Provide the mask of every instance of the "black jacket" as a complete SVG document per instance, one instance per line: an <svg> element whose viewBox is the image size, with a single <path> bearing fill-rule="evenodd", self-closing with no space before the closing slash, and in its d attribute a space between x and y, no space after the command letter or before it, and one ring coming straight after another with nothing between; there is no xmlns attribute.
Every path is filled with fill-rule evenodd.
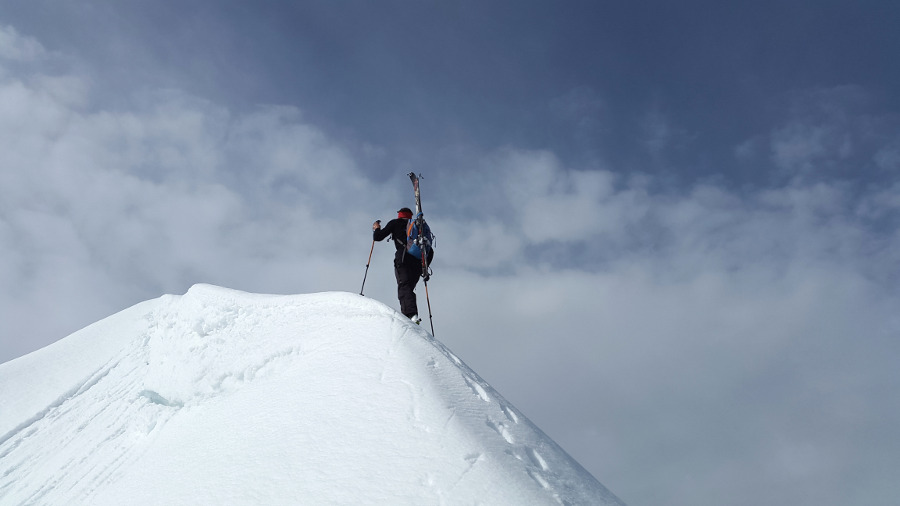
<svg viewBox="0 0 900 506"><path fill-rule="evenodd" d="M407 237L408 219L398 218L389 221L384 227L373 231L373 239L376 241L381 241L390 235L396 249L395 260L398 263L402 262L415 263L421 262L412 255L405 255L406 241Z"/></svg>

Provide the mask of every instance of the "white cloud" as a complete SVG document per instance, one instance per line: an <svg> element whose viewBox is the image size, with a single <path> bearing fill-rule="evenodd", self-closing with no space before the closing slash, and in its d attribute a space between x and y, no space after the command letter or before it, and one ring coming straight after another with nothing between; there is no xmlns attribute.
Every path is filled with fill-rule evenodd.
<svg viewBox="0 0 900 506"><path fill-rule="evenodd" d="M900 386L889 364L900 356L896 342L900 321L893 313L900 300L894 283L898 278L897 238L870 222L875 217L896 216L896 187L860 195L853 186L838 180L794 181L785 186L738 192L708 182L677 190L657 187L646 177L629 181L605 172L570 171L551 153L505 149L491 157L490 187L500 189L502 213L482 215L481 221L452 235L462 244L433 279L432 300L438 310L438 332L453 339L453 349L627 500L627 491L653 483L663 490L677 490L683 505L725 501L735 489L751 493L757 477L790 501L803 502L805 490L866 465L868 452L882 439L895 432L880 421L897 417L878 392ZM458 256L481 251L464 242L468 233L504 253L498 263ZM689 468L696 482L718 484L710 487L686 486L680 473ZM840 486L822 488L818 498L834 497ZM556 254L552 262L538 252L544 247ZM790 484L780 480L786 473L794 477ZM604 262L579 254L586 250Z"/></svg>
<svg viewBox="0 0 900 506"><path fill-rule="evenodd" d="M39 60L45 57L47 53L43 46L35 38L20 35L14 27L8 26L0 26L0 59L30 62Z"/></svg>
<svg viewBox="0 0 900 506"><path fill-rule="evenodd" d="M843 131L841 127L837 125L810 124L798 122L782 128L773 134L772 141L772 151L774 160L777 166L788 171L803 174L813 172L821 165L835 159L844 159L850 156L853 150L853 143L848 133Z"/></svg>
<svg viewBox="0 0 900 506"><path fill-rule="evenodd" d="M829 146L827 142L828 132L825 128L794 124L780 130L773 136L772 149L775 163L782 168L805 172L812 169L813 160L826 154Z"/></svg>
<svg viewBox="0 0 900 506"><path fill-rule="evenodd" d="M899 122L897 116L880 111L871 95L859 86L839 86L832 88L807 90L793 94L784 123L773 130L768 139L772 162L788 176L808 179L814 177L853 179L880 178L895 164L896 141ZM762 140L752 139L742 144L736 152L739 157L751 156Z"/></svg>
<svg viewBox="0 0 900 506"><path fill-rule="evenodd" d="M87 82L71 75L51 79L37 74L27 81L8 78L0 82L0 218L5 260L0 268L7 290L2 298L3 316L10 333L35 342L3 345L4 359L56 339L129 304L167 292L181 292L195 282L206 281L259 291L314 291L355 284L356 273L343 268L352 252L364 250L370 220L359 211L384 209L393 193L366 179L347 152L313 127L303 123L294 108L261 108L240 116L209 102L171 90L142 95L131 110L86 110L74 96L59 92L60 83L89 91ZM52 322L37 320L32 315L63 305ZM359 233L348 239L347 230L358 227ZM86 288L90 292L78 297L72 295Z"/></svg>

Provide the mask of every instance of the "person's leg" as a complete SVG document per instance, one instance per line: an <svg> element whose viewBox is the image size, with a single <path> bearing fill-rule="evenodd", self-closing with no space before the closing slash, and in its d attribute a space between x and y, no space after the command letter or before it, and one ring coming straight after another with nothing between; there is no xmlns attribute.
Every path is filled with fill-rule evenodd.
<svg viewBox="0 0 900 506"><path fill-rule="evenodd" d="M419 273L417 269L412 269L407 265L401 264L395 267L395 274L398 286L398 297L401 308L401 312L409 318L418 314L416 296L414 290L419 277Z"/></svg>

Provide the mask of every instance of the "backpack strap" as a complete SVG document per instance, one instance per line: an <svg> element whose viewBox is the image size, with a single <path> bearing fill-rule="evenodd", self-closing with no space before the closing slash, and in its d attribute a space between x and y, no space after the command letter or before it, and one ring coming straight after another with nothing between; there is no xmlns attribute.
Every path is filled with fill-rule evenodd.
<svg viewBox="0 0 900 506"><path fill-rule="evenodd" d="M405 235L402 240L395 238L394 240L398 246L399 246L403 252L401 256L401 262L405 261L405 256L407 249L406 239L409 233L409 225L407 227L406 237ZM407 219L408 224L412 223L412 220Z"/></svg>

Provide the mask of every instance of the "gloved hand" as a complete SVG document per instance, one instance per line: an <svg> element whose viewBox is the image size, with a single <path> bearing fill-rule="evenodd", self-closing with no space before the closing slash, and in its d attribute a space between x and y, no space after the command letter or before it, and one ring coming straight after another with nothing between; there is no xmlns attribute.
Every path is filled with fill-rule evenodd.
<svg viewBox="0 0 900 506"><path fill-rule="evenodd" d="M373 224L373 232L374 230L378 230L381 228L380 221L381 220L376 220Z"/></svg>

